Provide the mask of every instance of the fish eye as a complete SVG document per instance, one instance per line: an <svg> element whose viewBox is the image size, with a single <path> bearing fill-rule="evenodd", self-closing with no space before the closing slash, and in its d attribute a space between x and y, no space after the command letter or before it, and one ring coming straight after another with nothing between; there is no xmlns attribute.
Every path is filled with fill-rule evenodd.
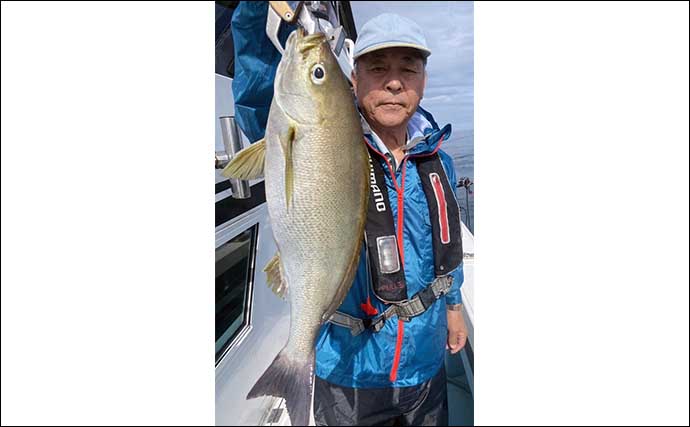
<svg viewBox="0 0 690 427"><path fill-rule="evenodd" d="M320 64L315 64L311 69L311 80L316 84L321 84L324 82L326 73L324 67Z"/></svg>

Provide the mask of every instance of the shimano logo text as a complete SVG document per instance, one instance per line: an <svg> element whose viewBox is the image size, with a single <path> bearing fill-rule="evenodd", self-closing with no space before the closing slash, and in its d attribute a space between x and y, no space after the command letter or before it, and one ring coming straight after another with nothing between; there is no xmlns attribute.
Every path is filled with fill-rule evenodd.
<svg viewBox="0 0 690 427"><path fill-rule="evenodd" d="M375 206L378 212L385 212L386 208L383 195L381 191L376 182L376 178L371 158L369 159L370 167L370 186L374 200Z"/></svg>

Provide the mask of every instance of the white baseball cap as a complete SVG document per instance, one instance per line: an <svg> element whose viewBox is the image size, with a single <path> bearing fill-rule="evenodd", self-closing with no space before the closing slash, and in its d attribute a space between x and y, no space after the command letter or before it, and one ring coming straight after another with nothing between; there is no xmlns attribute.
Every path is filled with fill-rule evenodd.
<svg viewBox="0 0 690 427"><path fill-rule="evenodd" d="M384 13L370 20L364 24L358 35L354 50L353 58L356 59L360 56L376 50L393 47L408 47L416 49L426 58L432 53L427 46L426 38L420 26L410 19L394 14L388 13Z"/></svg>

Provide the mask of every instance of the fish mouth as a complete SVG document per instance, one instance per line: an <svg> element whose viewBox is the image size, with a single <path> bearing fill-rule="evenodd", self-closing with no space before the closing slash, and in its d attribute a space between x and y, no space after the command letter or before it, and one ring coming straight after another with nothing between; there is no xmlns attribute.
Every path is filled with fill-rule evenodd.
<svg viewBox="0 0 690 427"><path fill-rule="evenodd" d="M320 46L322 42L318 42L314 43L308 43L302 44L298 47L298 51L302 54L303 54L311 50Z"/></svg>
<svg viewBox="0 0 690 427"><path fill-rule="evenodd" d="M297 46L297 50L302 54L310 50L319 46L326 41L326 36L321 33L317 33L309 35L305 35L303 28L298 28L297 33L297 38L296 42Z"/></svg>

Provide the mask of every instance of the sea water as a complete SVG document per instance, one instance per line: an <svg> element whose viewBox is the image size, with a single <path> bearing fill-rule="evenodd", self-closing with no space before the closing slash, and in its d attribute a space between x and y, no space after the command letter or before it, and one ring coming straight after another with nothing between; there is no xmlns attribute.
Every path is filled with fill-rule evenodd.
<svg viewBox="0 0 690 427"><path fill-rule="evenodd" d="M462 182L466 177L474 184L474 153L473 130L454 130L452 134L451 139L443 143L442 149L453 158L457 180ZM467 189L463 186L456 188L456 194L460 205L462 221L465 223L472 233L474 233L474 185L470 185Z"/></svg>

